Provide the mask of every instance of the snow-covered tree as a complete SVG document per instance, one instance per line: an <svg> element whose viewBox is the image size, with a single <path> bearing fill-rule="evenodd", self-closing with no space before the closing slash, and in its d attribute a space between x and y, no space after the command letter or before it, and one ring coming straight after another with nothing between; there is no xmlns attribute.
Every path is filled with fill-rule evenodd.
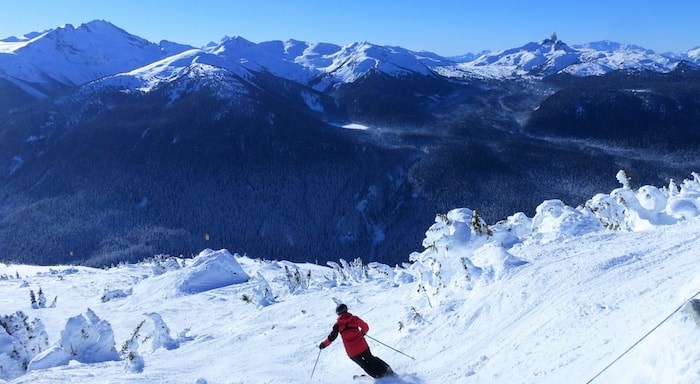
<svg viewBox="0 0 700 384"><path fill-rule="evenodd" d="M256 284L253 289L253 296L252 301L260 307L268 306L272 304L276 301L271 288L269 284L265 278L258 272L254 280Z"/></svg>
<svg viewBox="0 0 700 384"><path fill-rule="evenodd" d="M622 184L623 188L627 189L631 189L631 180L628 176L626 172L623 170L619 170L617 174L616 175L617 180Z"/></svg>
<svg viewBox="0 0 700 384"><path fill-rule="evenodd" d="M139 344L138 340L141 335L141 329L145 323L145 320L142 320L132 333L131 338L124 342L120 351L120 356L125 362L125 371L137 373L142 372L145 365L143 357L139 354L138 350Z"/></svg>
<svg viewBox="0 0 700 384"><path fill-rule="evenodd" d="M37 304L39 308L46 308L46 298L43 291L41 287L39 287L39 290L37 294Z"/></svg>
<svg viewBox="0 0 700 384"><path fill-rule="evenodd" d="M38 318L30 322L26 314L20 311L13 314L0 317L0 379L10 380L25 373L31 360L40 353L48 348L48 337L44 325Z"/></svg>
<svg viewBox="0 0 700 384"><path fill-rule="evenodd" d="M309 287L311 279L311 271L304 273L296 266L292 264L292 267L286 265L284 266L285 272L285 283L288 287L290 293L294 294L298 294L303 292Z"/></svg>
<svg viewBox="0 0 700 384"><path fill-rule="evenodd" d="M69 318L64 329L61 333L61 339L57 344L38 355L31 361L28 367L29 370L44 369L68 364L72 359L82 363L92 363L121 360L115 346L114 334L110 324L100 318L89 308L85 314Z"/></svg>

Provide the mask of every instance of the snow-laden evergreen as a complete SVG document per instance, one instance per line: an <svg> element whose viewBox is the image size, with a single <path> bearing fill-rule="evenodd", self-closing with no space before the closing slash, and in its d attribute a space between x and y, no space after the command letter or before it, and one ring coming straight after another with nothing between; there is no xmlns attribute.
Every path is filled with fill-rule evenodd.
<svg viewBox="0 0 700 384"><path fill-rule="evenodd" d="M401 266L365 264L354 255L327 266L255 259L220 251L205 250L193 260L162 256L141 263L104 269L0 265L3 317L0 317L0 379L16 383L100 382L121 383L348 383L359 370L337 343L319 353L318 344L331 331L336 303L342 302L370 324L370 347L400 375L377 381L383 383L697 383L700 379L700 350L696 346L700 333L700 303L690 300L700 295L700 265L697 254L700 243L700 175L664 187L644 186L637 188L622 171L616 175L622 186L573 208L557 200L543 201L532 218L519 212L497 223L485 223L476 210L461 208L437 215L418 250ZM29 291L35 286L59 296L56 307L32 307ZM415 361L380 344L384 343L413 357ZM312 380L310 375L317 356L319 360Z"/></svg>

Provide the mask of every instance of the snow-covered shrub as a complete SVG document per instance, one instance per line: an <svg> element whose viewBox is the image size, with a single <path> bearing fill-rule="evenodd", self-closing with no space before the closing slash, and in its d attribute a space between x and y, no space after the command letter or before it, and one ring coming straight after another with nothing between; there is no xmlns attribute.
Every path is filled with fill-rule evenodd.
<svg viewBox="0 0 700 384"><path fill-rule="evenodd" d="M130 288L127 290L122 290L118 289L114 290L106 290L102 296L101 297L101 301L103 302L107 302L116 299L124 298L130 296L132 293L132 289Z"/></svg>
<svg viewBox="0 0 700 384"><path fill-rule="evenodd" d="M698 210L696 204L697 199L688 199L684 190L679 193L676 189L675 183L671 182L667 190L661 190L653 186L644 186L635 191L624 183L622 188L615 189L609 195L598 194L586 203L586 208L591 211L594 215L606 229L632 231L638 231L650 229L657 225L667 225L675 223L680 219L698 216Z"/></svg>
<svg viewBox="0 0 700 384"><path fill-rule="evenodd" d="M284 265L285 274L285 278L284 283L288 287L289 293L294 294L298 294L302 293L308 289L311 281L311 272L310 270L304 273L295 265L290 266Z"/></svg>
<svg viewBox="0 0 700 384"><path fill-rule="evenodd" d="M624 170L619 170L617 174L616 173L616 178L622 185L624 189L631 189L631 180Z"/></svg>
<svg viewBox="0 0 700 384"><path fill-rule="evenodd" d="M258 272L253 282L254 283L253 290L253 297L248 299L259 307L263 307L271 305L275 303L275 298L273 294L270 286L266 279Z"/></svg>
<svg viewBox="0 0 700 384"><path fill-rule="evenodd" d="M591 210L579 210L568 206L559 200L547 200L540 204L536 209L536 213L532 220L532 234L542 242L549 242L554 241L563 236L579 236L584 234L602 229L600 221L595 215L591 214ZM617 215L617 211L613 214Z"/></svg>
<svg viewBox="0 0 700 384"><path fill-rule="evenodd" d="M420 253L415 252L409 256L413 264L411 268L418 278L419 286L423 287L424 291L434 294L438 293L440 289L454 281L470 279L479 274L479 268L474 266L468 259L473 254L473 249L486 242L494 235L493 230L487 225L483 221L476 212L466 208L452 210L446 214L440 214L436 216L435 223L429 228L423 241L424 251Z"/></svg>
<svg viewBox="0 0 700 384"><path fill-rule="evenodd" d="M401 331L405 328L412 325L418 325L424 323L424 319L421 313L413 306L407 309L406 317L406 321L399 321L398 326L399 324L399 331Z"/></svg>
<svg viewBox="0 0 700 384"><path fill-rule="evenodd" d="M481 218L477 211L461 208L436 216L435 223L429 228L423 241L424 252L410 254L410 260L414 262L409 268L418 280L418 294L428 300L428 305L432 306L429 296L438 294L444 288L449 286L470 291L480 281L486 282L502 277L508 271L527 263L508 253L507 248L531 236L536 223L549 225L549 221L541 217L532 220L522 213L518 213L492 226L487 225Z"/></svg>
<svg viewBox="0 0 700 384"><path fill-rule="evenodd" d="M416 277L419 297L426 298L430 306L430 296L438 294L444 287L452 286L470 290L480 281L485 282L504 277L509 271L528 263L513 255L509 250L515 245L526 241L546 243L606 229L613 230L642 231L660 225L672 224L682 220L700 216L700 175L693 172L693 178L678 185L672 179L667 189L644 185L637 190L632 189L630 179L623 170L616 175L623 187L615 189L608 194L597 194L582 206L573 208L558 200L548 200L539 205L532 220L522 213L517 213L500 222L490 226L483 222L477 212L466 208L456 209L436 216L435 222L428 230L423 241L424 250L410 255L411 264L408 271ZM343 283L348 280L346 270L333 266Z"/></svg>
<svg viewBox="0 0 700 384"><path fill-rule="evenodd" d="M0 379L7 380L11 380L25 373L30 361L37 355L48 348L48 337L43 324L39 319L34 319L31 323L23 312L19 311L14 314L0 317Z"/></svg>
<svg viewBox="0 0 700 384"><path fill-rule="evenodd" d="M64 329L61 333L61 339L57 344L36 356L29 364L28 370L44 369L57 366L66 365L72 360L84 363L94 363L108 361L115 361L121 359L115 347L114 334L110 325L107 321L101 319L89 308L85 314L69 318Z"/></svg>
<svg viewBox="0 0 700 384"><path fill-rule="evenodd" d="M154 275L160 275L168 271L177 270L181 268L179 260L175 257L169 255L159 254L154 256L152 260L149 261L153 264L151 268Z"/></svg>
<svg viewBox="0 0 700 384"><path fill-rule="evenodd" d="M179 348L179 342L173 339L170 335L170 330L169 328L158 313L146 313L145 323L141 329L139 341L142 346L147 347L147 351L150 353L162 348L168 350Z"/></svg>
<svg viewBox="0 0 700 384"><path fill-rule="evenodd" d="M700 216L700 175L692 172L693 180L684 180L679 189L672 179L668 188L668 200L665 212L669 215L677 220L681 220L688 219Z"/></svg>
<svg viewBox="0 0 700 384"><path fill-rule="evenodd" d="M40 286L36 295L33 290L30 290L30 299L31 305L33 309L46 308L47 306L46 304L47 300L43 291ZM55 296L50 307L54 307L57 300Z"/></svg>
<svg viewBox="0 0 700 384"><path fill-rule="evenodd" d="M328 261L327 265L333 269L334 279L337 285L352 284L364 281L368 279L368 267L363 262L361 258L357 258L350 263L343 259L339 259L339 263Z"/></svg>
<svg viewBox="0 0 700 384"><path fill-rule="evenodd" d="M141 347L145 348L146 353L152 353L161 348L169 350L175 349L179 347L180 343L172 338L168 327L158 313L145 313L146 318L140 322L133 332L130 338L123 343L119 354L125 362L125 370L138 373L143 371L145 364L144 358L139 350Z"/></svg>

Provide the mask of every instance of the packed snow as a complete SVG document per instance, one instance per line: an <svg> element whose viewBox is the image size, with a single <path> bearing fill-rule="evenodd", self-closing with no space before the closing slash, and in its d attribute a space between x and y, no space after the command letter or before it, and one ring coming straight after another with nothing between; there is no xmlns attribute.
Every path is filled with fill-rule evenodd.
<svg viewBox="0 0 700 384"><path fill-rule="evenodd" d="M67 266L48 267L0 264L0 326L0 380L15 383L347 383L362 370L346 357L340 341L321 351L317 348L335 322L334 306L340 301L369 324L370 350L391 365L397 376L376 381L380 383L597 383L665 383L688 384L700 382L700 322L699 303L700 273L697 251L700 244L700 176L661 188L646 185L636 189L622 171L616 176L622 185L608 194L598 194L581 206L572 208L557 200L543 201L532 218L520 212L489 226L472 209L462 208L438 215L427 232L421 250L408 255L409 262L396 266L340 260L327 266L255 259L221 250L205 250L192 260L162 255L143 262L102 269Z"/></svg>

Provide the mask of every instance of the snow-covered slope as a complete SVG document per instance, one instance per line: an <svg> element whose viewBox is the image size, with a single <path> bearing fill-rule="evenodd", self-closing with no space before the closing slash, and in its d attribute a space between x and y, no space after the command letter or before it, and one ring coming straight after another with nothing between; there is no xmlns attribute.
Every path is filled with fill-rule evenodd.
<svg viewBox="0 0 700 384"><path fill-rule="evenodd" d="M193 63L206 64L214 68L225 69L237 75L249 74L253 72L266 72L281 78L308 85L312 80L315 88L321 90L338 83L351 83L371 71L376 71L393 76L401 76L413 74L427 76L432 74L431 69L450 62L434 54L412 52L399 47L376 46L369 43L355 43L343 47L324 43L311 44L294 40L265 42L256 44L241 37L225 37L220 43L200 49L193 49L166 58L128 72L121 73L101 83L111 85L118 83L127 87L131 82L136 90L151 90L156 83L168 82L174 79L173 74L180 73L182 68Z"/></svg>
<svg viewBox="0 0 700 384"><path fill-rule="evenodd" d="M349 44L332 56L333 62L322 70L336 81L346 83L353 82L371 70L375 70L393 76L401 76L415 74L427 76L431 74L431 68L448 63L448 60L433 54L425 52L421 53L413 52L400 47L380 46L365 42Z"/></svg>
<svg viewBox="0 0 700 384"><path fill-rule="evenodd" d="M193 49L171 56L135 70L107 77L91 83L84 91L88 91L97 88L110 87L128 91L150 92L160 85L188 78L194 82L193 87L200 86L210 81L219 79L217 88L235 90L234 93L244 93L240 80L247 78L250 74L247 69L235 61L225 60L220 57L198 49Z"/></svg>
<svg viewBox="0 0 700 384"><path fill-rule="evenodd" d="M388 362L399 375L377 381L381 383L560 383L564 382L692 384L700 381L700 351L695 344L700 336L700 321L685 304L700 292L700 267L696 251L700 245L700 176L662 188L647 186L632 190L624 173L619 173L621 188L594 197L583 207L573 208L556 201L544 201L531 219L520 212L495 225L487 225L470 209L458 209L436 217L423 242L424 251L411 254L411 262L401 267L343 262L327 266L258 260L206 249L195 261L160 256L149 262L106 269L0 265L0 281L3 323L18 324L8 332L0 328L0 377L16 383L96 382L127 383L346 383L361 370L348 359L338 341L321 352L317 347L333 326L335 302L342 302L370 324L369 343L373 353ZM216 282L226 280L228 269L249 279L232 278L223 286L211 284L192 293L178 288L207 280L206 270ZM108 341L112 338L121 357L116 357ZM24 375L21 360L25 360L31 370ZM209 263L217 268L199 268Z"/></svg>
<svg viewBox="0 0 700 384"><path fill-rule="evenodd" d="M486 54L469 63L466 67L471 68L489 67L506 69L518 74L524 74L536 71L540 73L549 74L554 73L578 61L577 52L555 37L554 37L550 39L546 39L539 43L530 43L518 48Z"/></svg>
<svg viewBox="0 0 700 384"><path fill-rule="evenodd" d="M687 57L697 64L700 65L700 47L695 47L697 48L692 49L687 52Z"/></svg>
<svg viewBox="0 0 700 384"><path fill-rule="evenodd" d="M316 88L325 88L332 84L353 82L370 71L375 70L393 76L400 76L408 74L428 75L432 72L428 69L450 62L448 60L431 53L417 53L398 47L380 46L367 43L353 43L342 47L326 43L312 44L294 40L265 42L257 44L240 37L224 38L218 45L206 48L207 51L230 61L235 61L253 71L265 71L280 77L304 84L319 76L324 79L320 83L316 81Z"/></svg>
<svg viewBox="0 0 700 384"><path fill-rule="evenodd" d="M539 43L529 43L521 47L502 51L486 53L472 60L455 65L439 67L438 72L443 75L450 77L466 77L507 78L525 76L535 76L550 75L561 71L578 76L600 75L617 70L632 69L666 72L672 70L678 59L636 46L607 41L596 42L570 47L554 36Z"/></svg>
<svg viewBox="0 0 700 384"><path fill-rule="evenodd" d="M618 43L607 41L598 42L590 43L574 47L578 50L580 57L579 62L565 68L565 72L578 76L601 75L615 70L632 69L636 69L663 72L669 71L678 60L666 56L658 54L653 51L638 46Z"/></svg>
<svg viewBox="0 0 700 384"><path fill-rule="evenodd" d="M206 50L228 61L235 62L253 71L258 71L262 70L283 78L304 83L318 74L321 68L329 65L331 61L328 57L339 50L339 46L328 44L311 44L295 40L281 41L270 41L257 44L240 37L226 37L218 45L206 48Z"/></svg>

